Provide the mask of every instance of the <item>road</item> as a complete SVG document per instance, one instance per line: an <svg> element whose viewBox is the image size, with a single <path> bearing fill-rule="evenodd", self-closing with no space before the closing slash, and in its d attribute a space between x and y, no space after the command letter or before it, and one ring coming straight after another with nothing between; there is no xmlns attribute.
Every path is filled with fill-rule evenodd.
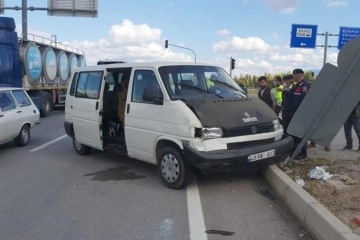
<svg viewBox="0 0 360 240"><path fill-rule="evenodd" d="M42 118L42 123L32 130L32 139L28 146L19 149L12 141L0 146L0 239L54 240L59 239L105 239L109 240L128 239L197 239L232 239L240 240L257 239L299 239L299 234L306 233L301 239L311 239L295 218L272 191L260 175L253 173L244 173L197 175L195 182L186 189L180 190L167 189L161 183L154 166L107 152L94 151L88 156L78 156L73 149L71 139L65 135L63 126L64 114L59 111L46 118ZM206 230L218 230L234 232L232 236L205 233Z"/></svg>

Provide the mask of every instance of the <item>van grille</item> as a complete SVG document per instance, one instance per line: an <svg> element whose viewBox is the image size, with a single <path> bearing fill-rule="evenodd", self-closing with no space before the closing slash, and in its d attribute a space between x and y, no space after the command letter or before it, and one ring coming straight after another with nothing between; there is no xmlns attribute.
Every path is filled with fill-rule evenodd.
<svg viewBox="0 0 360 240"><path fill-rule="evenodd" d="M233 137L240 136L257 134L264 133L273 132L274 130L274 128L273 123L267 123L269 124L264 124L248 126L244 127L236 128L225 128L223 129L224 137ZM254 128L256 128L256 132L254 134Z"/></svg>
<svg viewBox="0 0 360 240"><path fill-rule="evenodd" d="M228 150L241 149L245 148L250 147L258 146L267 144L272 143L275 141L275 138L269 138L271 139L266 139L253 141L239 142L233 143L229 143L227 144L227 148Z"/></svg>

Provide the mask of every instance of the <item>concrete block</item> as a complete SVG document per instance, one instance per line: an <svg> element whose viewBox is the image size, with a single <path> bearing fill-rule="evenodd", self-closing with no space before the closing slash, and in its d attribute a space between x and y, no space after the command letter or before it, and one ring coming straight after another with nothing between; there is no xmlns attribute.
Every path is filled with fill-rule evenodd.
<svg viewBox="0 0 360 240"><path fill-rule="evenodd" d="M281 198L284 199L286 190L288 187L288 182L287 180L288 176L280 169L275 165L271 165L269 166L263 170L262 174Z"/></svg>
<svg viewBox="0 0 360 240"><path fill-rule="evenodd" d="M341 236L352 233L352 231L343 223L327 209L319 203L310 203L307 211L305 217L304 223L315 236L320 240L339 240Z"/></svg>
<svg viewBox="0 0 360 240"><path fill-rule="evenodd" d="M360 236L353 233L346 233L344 234L343 234L336 239L340 240L360 240Z"/></svg>
<svg viewBox="0 0 360 240"><path fill-rule="evenodd" d="M304 222L305 218L305 216L309 207L309 204L313 203L317 203L317 200L314 198L307 192L290 178L288 176L288 187L284 195L284 201L300 220Z"/></svg>

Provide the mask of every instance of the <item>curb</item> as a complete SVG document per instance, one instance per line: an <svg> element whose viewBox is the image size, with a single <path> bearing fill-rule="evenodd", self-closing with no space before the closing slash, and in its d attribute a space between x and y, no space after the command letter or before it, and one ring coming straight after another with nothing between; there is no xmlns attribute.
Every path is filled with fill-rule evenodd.
<svg viewBox="0 0 360 240"><path fill-rule="evenodd" d="M360 236L353 233L350 228L343 223L334 215L307 192L295 183L291 178L275 165L271 165L263 170L262 174L276 192L301 221L312 233L318 240L360 240Z"/></svg>

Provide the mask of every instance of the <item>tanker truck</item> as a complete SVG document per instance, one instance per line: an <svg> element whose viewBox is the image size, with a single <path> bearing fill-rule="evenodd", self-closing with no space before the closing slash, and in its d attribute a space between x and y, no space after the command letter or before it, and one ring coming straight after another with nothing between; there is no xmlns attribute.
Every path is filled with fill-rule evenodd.
<svg viewBox="0 0 360 240"><path fill-rule="evenodd" d="M66 91L71 72L75 67L86 66L84 51L56 42L49 39L31 34L28 34L26 38L19 38L15 29L15 22L13 18L5 17L0 17L0 87L17 87L24 88L28 93L40 111L41 116L46 117L56 107L63 107L65 103Z"/></svg>

